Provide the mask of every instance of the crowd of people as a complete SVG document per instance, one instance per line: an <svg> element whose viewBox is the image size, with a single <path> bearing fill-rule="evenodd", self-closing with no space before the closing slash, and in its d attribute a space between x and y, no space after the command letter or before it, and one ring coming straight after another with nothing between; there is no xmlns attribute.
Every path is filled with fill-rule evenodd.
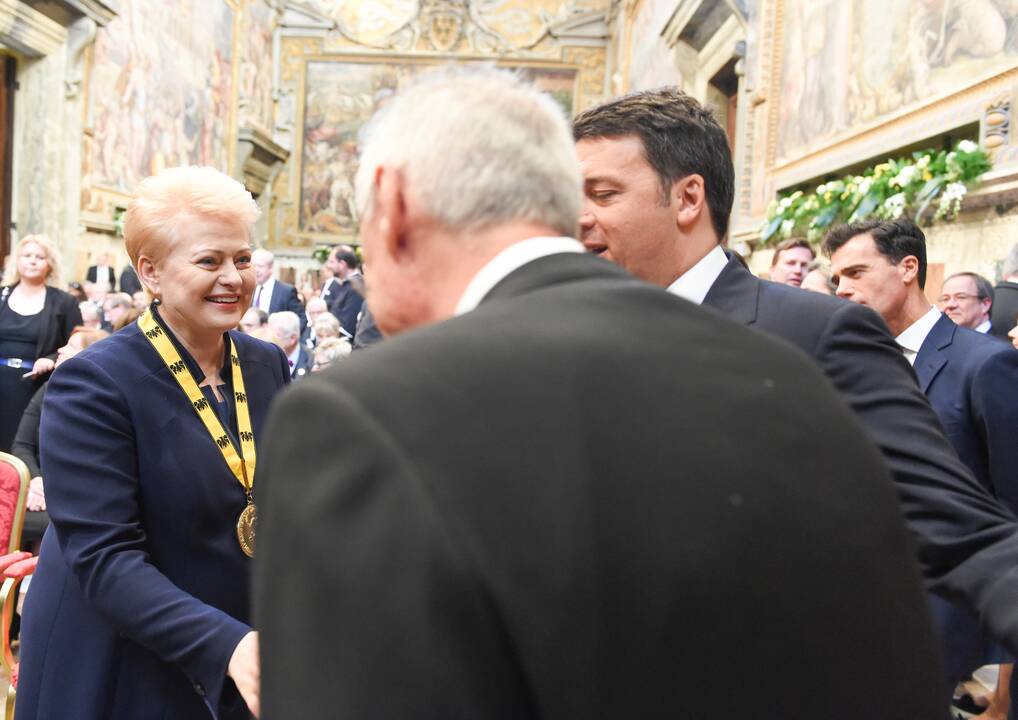
<svg viewBox="0 0 1018 720"><path fill-rule="evenodd" d="M128 266L118 276L102 254L81 285L59 290L60 256L45 236L26 236L14 248L0 298L0 449L22 455L34 475L27 505L42 547L23 615L17 718L288 717L538 718L723 717L930 720L961 706L987 720L1009 717L1013 658L1018 646L1018 244L1009 252L997 287L975 272L956 272L928 293L925 235L909 220L861 222L832 228L819 249L798 238L778 244L765 280L724 244L735 190L728 138L711 113L680 91L664 89L619 97L566 120L553 100L508 72L478 69L431 72L399 92L363 133L357 187L364 266L352 246L333 247L316 284L299 288L278 278L273 253L251 246L258 207L240 183L210 168L171 168L141 182L124 218ZM964 697L965 680L989 664L1001 665L995 690L984 697ZM791 677L800 690L781 699L774 690Z"/></svg>

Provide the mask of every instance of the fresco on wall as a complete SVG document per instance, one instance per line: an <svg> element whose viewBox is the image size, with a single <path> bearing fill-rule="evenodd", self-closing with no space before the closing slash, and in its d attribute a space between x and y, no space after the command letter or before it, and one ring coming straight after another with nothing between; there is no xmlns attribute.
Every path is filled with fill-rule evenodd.
<svg viewBox="0 0 1018 720"><path fill-rule="evenodd" d="M359 133L363 124L401 87L412 77L433 66L427 63L397 62L311 61L307 66L305 107L302 154L300 228L306 232L345 235L355 232L356 218L354 183L357 170ZM571 68L521 66L519 70L558 101L569 116L573 111L577 71Z"/></svg>
<svg viewBox="0 0 1018 720"><path fill-rule="evenodd" d="M92 130L86 184L129 193L138 181L168 166L191 164L211 165L226 171L229 158L228 136L231 104L233 12L225 0L204 0L201 4L166 0L122 0L120 14L96 34L89 90L89 124Z"/></svg>
<svg viewBox="0 0 1018 720"><path fill-rule="evenodd" d="M628 71L628 89L633 91L656 88L668 85L682 85L682 77L677 69L670 49L660 35L675 9L675 0L642 0L633 22L630 43L630 61Z"/></svg>
<svg viewBox="0 0 1018 720"><path fill-rule="evenodd" d="M785 0L782 69L778 136L778 158L793 159L830 144L832 139L875 123L899 111L925 104L1018 64L1018 0L812 0Z"/></svg>
<svg viewBox="0 0 1018 720"><path fill-rule="evenodd" d="M254 0L244 10L240 26L240 65L239 98L242 111L241 122L258 126L263 129L271 131L273 124L272 79L273 75L272 54L273 11L264 0Z"/></svg>

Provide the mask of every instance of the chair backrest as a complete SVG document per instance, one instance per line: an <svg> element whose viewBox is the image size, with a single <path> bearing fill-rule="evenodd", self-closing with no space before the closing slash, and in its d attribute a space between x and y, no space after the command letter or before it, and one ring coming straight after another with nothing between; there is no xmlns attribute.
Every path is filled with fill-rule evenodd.
<svg viewBox="0 0 1018 720"><path fill-rule="evenodd" d="M25 463L16 457L7 453L0 452L0 554L5 554L19 550L30 478L29 471Z"/></svg>

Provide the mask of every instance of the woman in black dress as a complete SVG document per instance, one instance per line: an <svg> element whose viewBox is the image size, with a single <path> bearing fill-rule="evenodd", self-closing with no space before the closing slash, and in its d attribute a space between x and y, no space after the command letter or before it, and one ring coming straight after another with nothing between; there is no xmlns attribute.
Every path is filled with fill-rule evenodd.
<svg viewBox="0 0 1018 720"><path fill-rule="evenodd" d="M32 397L55 366L56 350L66 344L74 327L81 324L81 316L76 303L71 295L53 286L59 279L59 257L55 248L44 235L29 235L20 240L14 249L0 293L0 399L0 451L9 452L22 415Z"/></svg>

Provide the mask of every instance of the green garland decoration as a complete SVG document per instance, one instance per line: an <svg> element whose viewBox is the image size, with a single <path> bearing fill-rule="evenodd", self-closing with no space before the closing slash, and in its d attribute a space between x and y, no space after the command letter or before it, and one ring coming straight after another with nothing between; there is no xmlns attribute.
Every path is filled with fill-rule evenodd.
<svg viewBox="0 0 1018 720"><path fill-rule="evenodd" d="M803 235L811 242L818 243L831 225L861 221L869 218L896 219L907 214L913 216L917 224L954 219L967 192L991 166L990 156L974 142L964 139L951 151L926 150L913 153L911 158L891 159L861 173L821 184L814 192L807 193L800 190L783 194L769 206L766 220L761 227L761 241L765 244Z"/></svg>

